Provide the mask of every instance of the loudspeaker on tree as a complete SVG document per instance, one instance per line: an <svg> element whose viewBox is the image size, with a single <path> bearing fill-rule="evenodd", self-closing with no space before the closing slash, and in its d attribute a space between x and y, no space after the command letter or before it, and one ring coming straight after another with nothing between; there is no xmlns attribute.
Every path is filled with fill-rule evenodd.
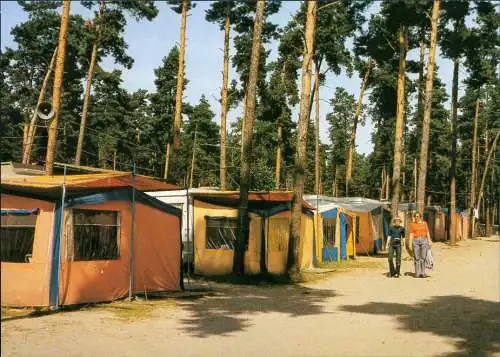
<svg viewBox="0 0 500 357"><path fill-rule="evenodd" d="M42 102L37 108L37 115L40 119L45 120L51 120L55 117L55 112L52 107L51 103L47 102Z"/></svg>

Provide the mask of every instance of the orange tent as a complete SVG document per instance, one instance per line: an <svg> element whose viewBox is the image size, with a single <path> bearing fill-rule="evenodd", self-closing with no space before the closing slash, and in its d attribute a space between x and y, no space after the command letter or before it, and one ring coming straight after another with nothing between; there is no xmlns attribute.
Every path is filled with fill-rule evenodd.
<svg viewBox="0 0 500 357"><path fill-rule="evenodd" d="M174 186L145 177L128 174L93 174L87 175L26 177L2 180L1 209L1 304L11 306L53 306L108 301L132 294L162 291L175 291L181 289L181 238L180 233L181 211L146 195L141 190L169 189Z"/></svg>

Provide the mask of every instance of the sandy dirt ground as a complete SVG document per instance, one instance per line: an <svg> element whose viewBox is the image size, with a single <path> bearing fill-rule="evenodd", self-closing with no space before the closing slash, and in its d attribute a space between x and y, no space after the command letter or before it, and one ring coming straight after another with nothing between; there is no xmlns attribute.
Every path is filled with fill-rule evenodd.
<svg viewBox="0 0 500 357"><path fill-rule="evenodd" d="M500 238L495 238L461 242L459 248L437 243L433 245L436 268L429 279L416 279L408 275L397 279L385 277L386 261L380 258L360 258L360 261L375 260L384 265L353 269L348 272L335 273L320 281L300 285L262 286L229 286L225 284L214 284L215 294L196 299L161 300L119 303L38 317L3 317L1 329L1 344L3 357L26 356L205 356L446 356L500 356ZM412 262L404 262L402 272L409 273L413 270Z"/></svg>

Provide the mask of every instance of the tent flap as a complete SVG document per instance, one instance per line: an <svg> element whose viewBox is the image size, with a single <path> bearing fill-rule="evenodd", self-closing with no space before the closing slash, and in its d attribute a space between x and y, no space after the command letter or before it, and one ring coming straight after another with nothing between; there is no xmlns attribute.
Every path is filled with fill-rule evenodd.
<svg viewBox="0 0 500 357"><path fill-rule="evenodd" d="M1 216L14 215L35 215L39 214L40 211L39 208L34 208L32 209L1 209L0 213Z"/></svg>

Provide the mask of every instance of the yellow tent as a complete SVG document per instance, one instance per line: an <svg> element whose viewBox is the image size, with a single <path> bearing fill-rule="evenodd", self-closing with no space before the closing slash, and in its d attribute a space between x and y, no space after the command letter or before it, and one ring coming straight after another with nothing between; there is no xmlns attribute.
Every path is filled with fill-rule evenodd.
<svg viewBox="0 0 500 357"><path fill-rule="evenodd" d="M207 193L193 193L194 262L195 273L205 275L223 275L230 274L233 270L234 247L236 236L239 197L237 192L207 192ZM290 209L293 196L292 192L281 192L277 193L250 193L249 198L250 221L249 228L249 237L245 252L245 271L249 274L258 274L264 269L273 274L284 274L286 271L291 213ZM310 206L305 203L301 221L300 268L311 267L313 258L313 218Z"/></svg>

